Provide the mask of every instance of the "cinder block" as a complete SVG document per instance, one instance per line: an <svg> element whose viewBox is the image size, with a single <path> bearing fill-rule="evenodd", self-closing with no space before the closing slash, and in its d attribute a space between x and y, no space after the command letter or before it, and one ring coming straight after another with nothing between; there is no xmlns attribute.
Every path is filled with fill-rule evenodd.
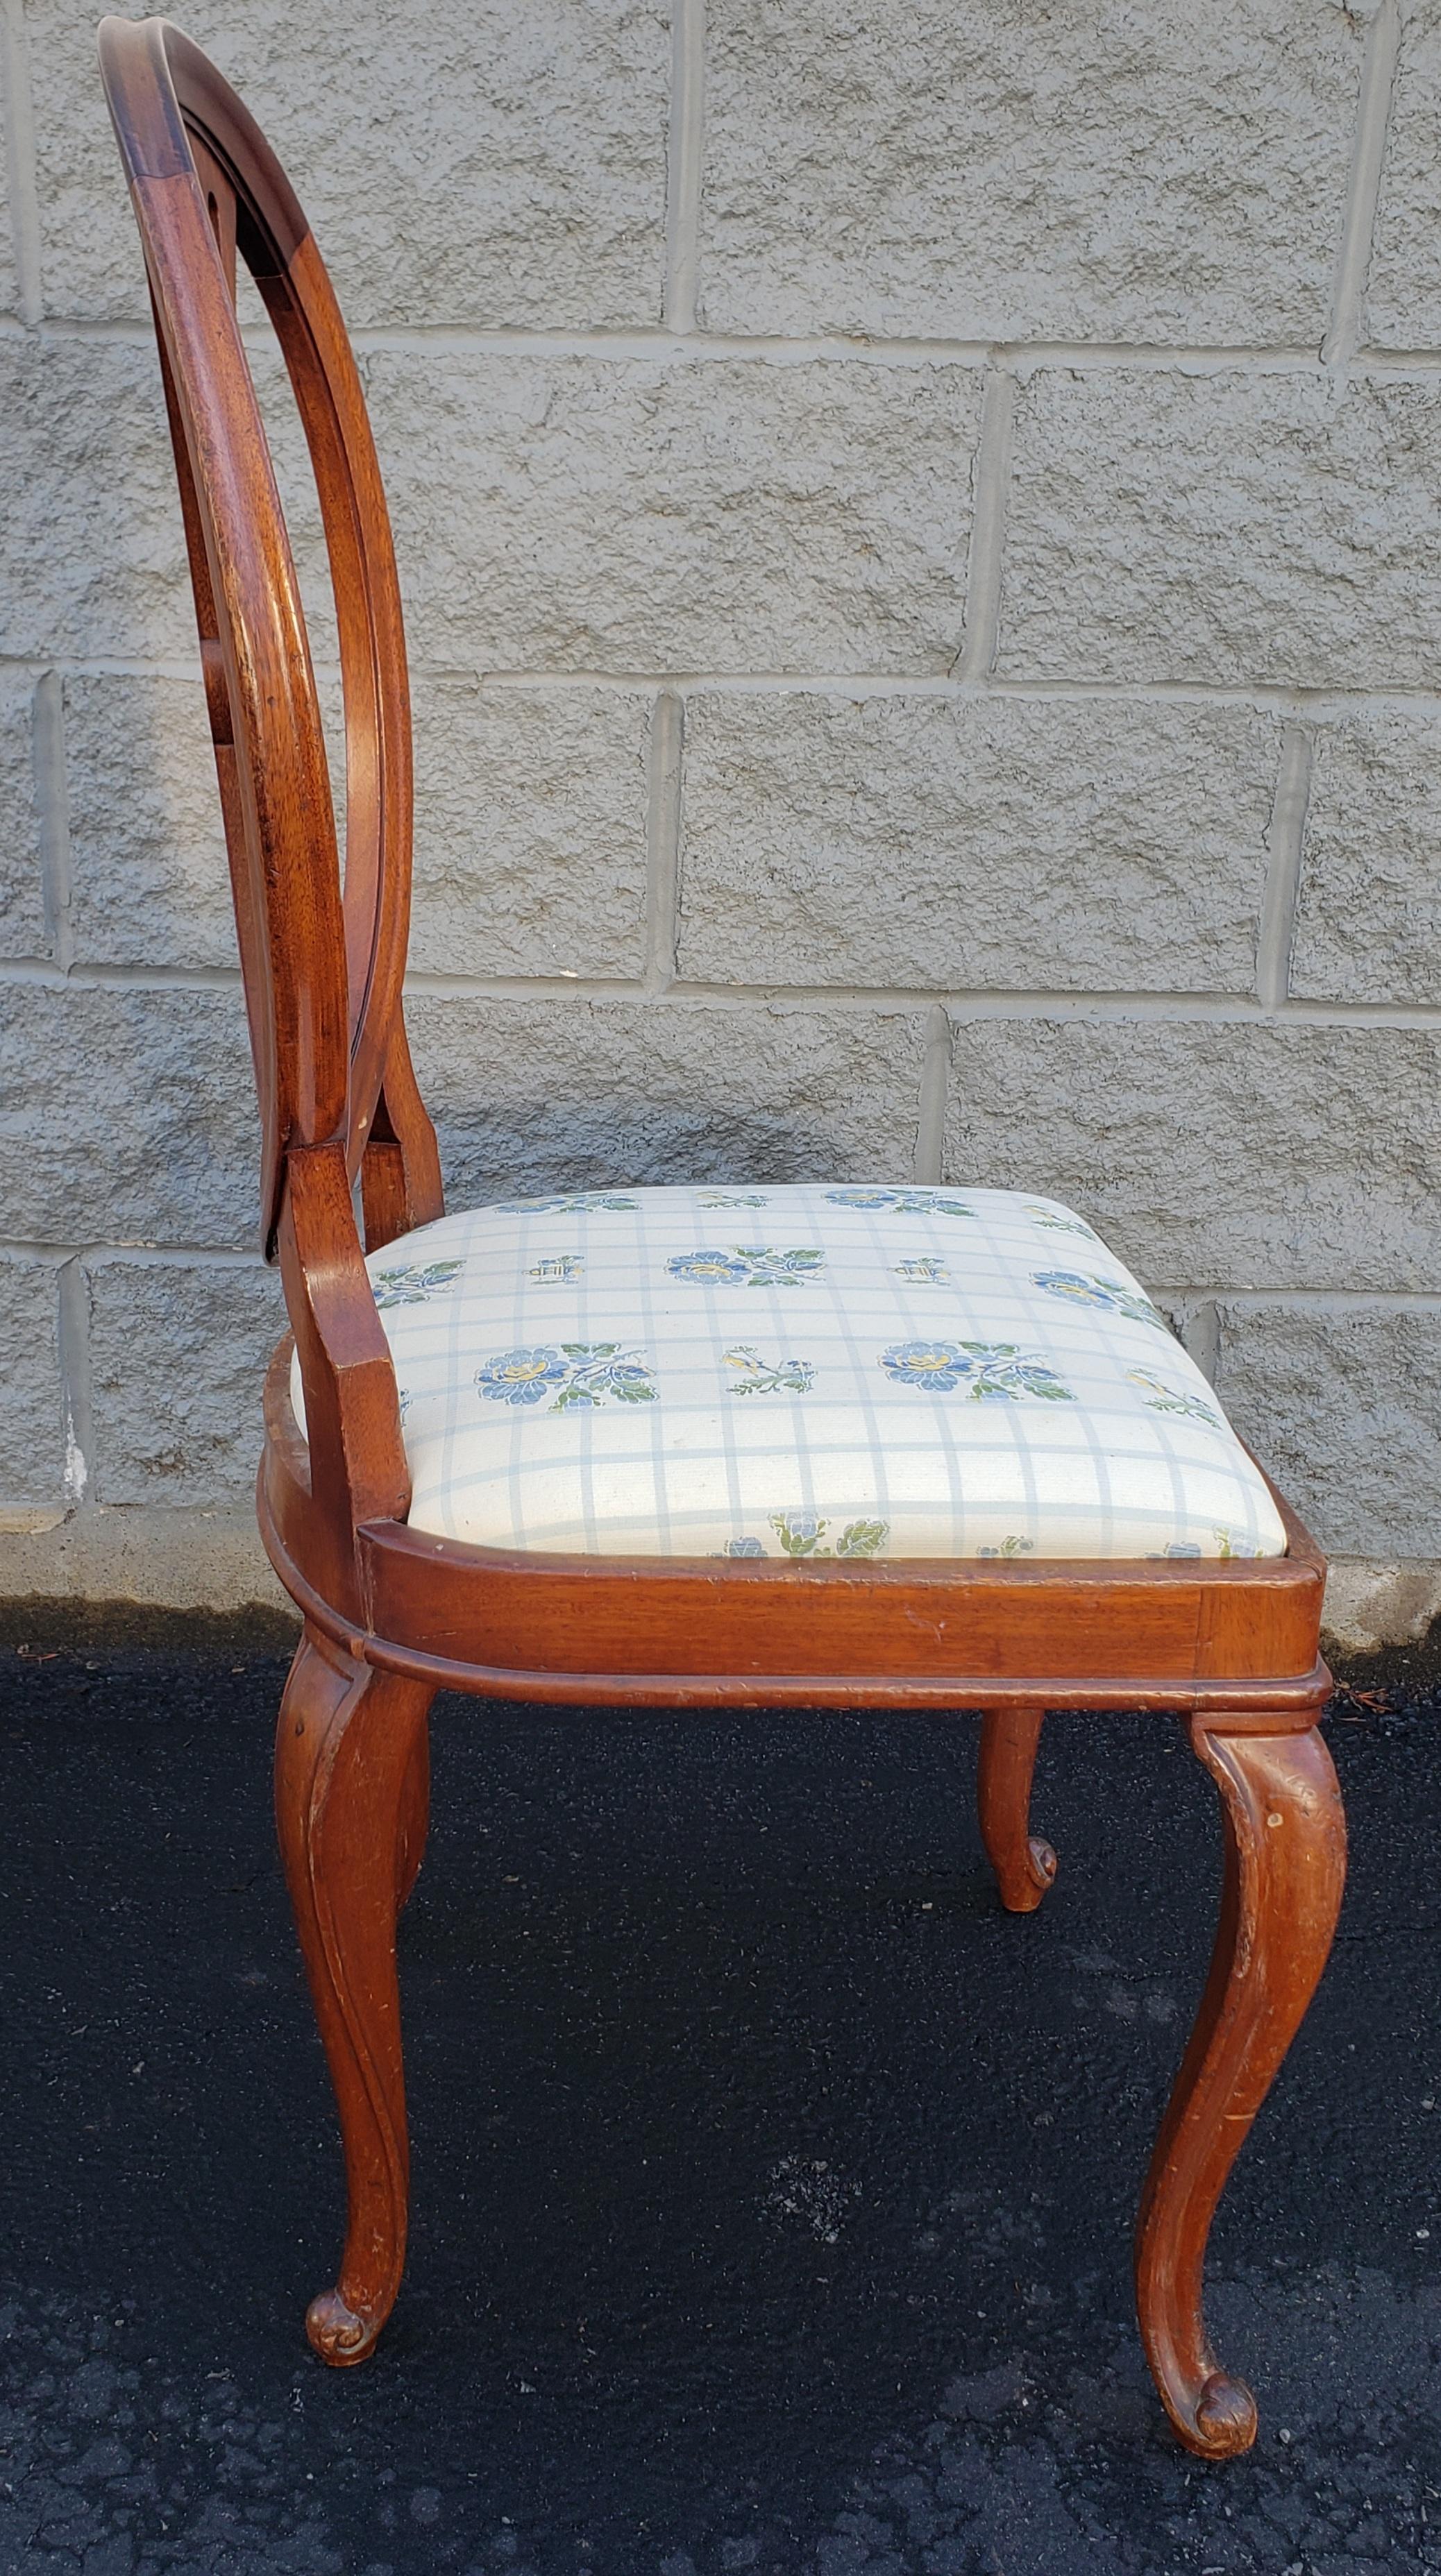
<svg viewBox="0 0 1441 2576"><path fill-rule="evenodd" d="M45 915L42 840L34 755L34 680L29 674L0 671L0 955L10 958L37 958L50 954L50 938Z"/></svg>
<svg viewBox="0 0 1441 2576"><path fill-rule="evenodd" d="M979 372L951 364L899 369L821 363L605 361L374 350L365 361L373 415L392 507L412 649L419 658L462 670L602 670L621 674L762 669L944 672L961 642L972 455L979 422Z"/></svg>
<svg viewBox="0 0 1441 2576"><path fill-rule="evenodd" d="M12 173L6 120L0 117L0 313L7 317L17 317L20 309L20 294L10 213Z"/></svg>
<svg viewBox="0 0 1441 2576"><path fill-rule="evenodd" d="M0 484L8 504L0 523L0 653L33 656L194 658L197 651L180 510L154 346L79 339L43 341L29 334L0 337Z"/></svg>
<svg viewBox="0 0 1441 2576"><path fill-rule="evenodd" d="M525 1003L415 997L406 1012L422 1089L439 1127L449 1202L460 1209L508 1193L665 1182L909 1176L913 1166L925 1036L925 1013L704 1007L679 1003Z"/></svg>
<svg viewBox="0 0 1441 2576"><path fill-rule="evenodd" d="M109 675L71 675L65 683L65 728L71 835L72 915L77 957L83 962L232 967L236 964L236 942L215 767L200 681Z"/></svg>
<svg viewBox="0 0 1441 2576"><path fill-rule="evenodd" d="M670 48L667 10L656 0L443 0L406 13L366 0L343 14L289 10L267 0L188 0L183 24L240 90L290 173L352 324L631 325L659 319L665 202L665 141ZM146 310L139 247L94 62L93 17L61 0L29 0L46 311L63 316L130 317Z"/></svg>
<svg viewBox="0 0 1441 2576"><path fill-rule="evenodd" d="M245 1499L253 1488L263 1437L261 1394L265 1367L286 1323L278 1273L258 1262L250 1268L98 1260L89 1268L91 1409L95 1450L92 1500L109 1505L206 1506Z"/></svg>
<svg viewBox="0 0 1441 2576"><path fill-rule="evenodd" d="M901 10L842 0L821 10L776 8L769 0L709 0L702 261L703 317L712 329L1211 343L1315 343L1321 337L1348 171L1361 47L1360 18L1322 0L1281 0L1278 6L1027 6L1024 0L921 0Z"/></svg>
<svg viewBox="0 0 1441 2576"><path fill-rule="evenodd" d="M648 697L612 691L485 689L461 679L419 674L415 686L416 813L415 884L410 957L414 968L445 973L635 976L643 966L645 912Z"/></svg>
<svg viewBox="0 0 1441 2576"><path fill-rule="evenodd" d="M1250 990L1279 746L1279 721L1233 708L1041 699L840 698L799 694L782 698L695 696L686 703L680 971L697 980L972 988Z"/></svg>
<svg viewBox="0 0 1441 2576"><path fill-rule="evenodd" d="M1063 372L1041 369L1019 390L1012 494L1001 603L998 667L1003 677L1356 687L1435 686L1441 674L1441 381L1353 380L1340 388L1318 373Z"/></svg>
<svg viewBox="0 0 1441 2576"><path fill-rule="evenodd" d="M1397 1293L1432 1289L1441 1270L1436 1174L1441 1122L1441 1032L1392 1026L1278 1024L1243 1020L1110 1020L1079 1015L1065 1019L974 1019L958 1026L946 1146L946 1178L1049 1192L1073 1204L1148 1283L1157 1287L1324 1288Z"/></svg>
<svg viewBox="0 0 1441 2576"><path fill-rule="evenodd" d="M1436 856L1441 843L1441 720L1432 708L1390 705L1365 706L1317 727L1289 984L1293 995L1354 1001L1434 1003L1438 995L1437 960L1441 950L1441 889Z"/></svg>
<svg viewBox="0 0 1441 2576"><path fill-rule="evenodd" d="M13 1239L50 1244L148 1244L250 1248L258 1229L258 1122L239 982L229 990L11 985L0 1018L0 1204Z"/></svg>
<svg viewBox="0 0 1441 2576"><path fill-rule="evenodd" d="M1416 350L1441 348L1441 229L1437 225L1436 138L1441 122L1441 25L1432 9L1403 9L1397 79L1391 108L1366 295L1366 337L1379 346Z"/></svg>
<svg viewBox="0 0 1441 2576"><path fill-rule="evenodd" d="M0 1258L0 1341L6 1360L0 1371L0 1512L32 1507L60 1507L64 1498L64 1417L58 1339L58 1293L55 1267L12 1257Z"/></svg>
<svg viewBox="0 0 1441 2576"><path fill-rule="evenodd" d="M1434 1309L1406 1310L1379 1303L1331 1308L1306 1304L1253 1306L1239 1300L1222 1305L1218 1391L1233 1421L1325 1547L1369 1557L1434 1558L1441 1554L1441 1484L1435 1469L1441 1446L1441 1315Z"/></svg>

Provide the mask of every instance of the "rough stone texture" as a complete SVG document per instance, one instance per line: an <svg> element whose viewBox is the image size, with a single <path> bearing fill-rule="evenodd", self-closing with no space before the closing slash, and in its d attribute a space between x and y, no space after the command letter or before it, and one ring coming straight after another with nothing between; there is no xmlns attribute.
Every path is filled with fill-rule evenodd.
<svg viewBox="0 0 1441 2576"><path fill-rule="evenodd" d="M1336 687L1436 686L1441 676L1441 380L1332 383L1317 373L1041 372L1019 390L1015 433L1015 477L1002 592L998 668L1004 676Z"/></svg>
<svg viewBox="0 0 1441 2576"><path fill-rule="evenodd" d="M59 1360L57 1277L53 1265L0 1258L0 1346L5 1353L0 1375L0 1515L27 1505L58 1505L63 1497L65 1452L63 1400Z"/></svg>
<svg viewBox="0 0 1441 2576"><path fill-rule="evenodd" d="M1430 707L1368 706L1317 728L1290 975L1292 994L1355 1001L1435 1003L1438 997L1437 959L1441 951L1441 886L1436 861L1441 839L1441 717Z"/></svg>
<svg viewBox="0 0 1441 2576"><path fill-rule="evenodd" d="M181 518L154 347L66 338L47 342L28 335L0 338L0 483L8 502L0 524L0 654L196 658Z"/></svg>
<svg viewBox="0 0 1441 2576"><path fill-rule="evenodd" d="M1397 1027L1273 1025L1257 1022L978 1019L958 1027L945 1156L946 1179L1044 1190L1075 1205L1150 1286L1324 1288L1399 1293L1435 1287L1441 1211L1436 1185L1441 1032Z"/></svg>
<svg viewBox="0 0 1441 2576"><path fill-rule="evenodd" d="M366 0L341 23L273 0L195 0L185 22L251 96L309 206L363 348L409 615L418 762L413 1024L457 1202L552 1181L933 1173L945 1066L922 995L957 997L947 1170L1071 1194L1181 1312L1267 1290L1395 1299L1436 1287L1436 850L1441 827L1441 235L1432 170L1441 85L1437 11L1406 0L1358 360L1336 369L1307 354L1354 317L1337 247L1372 234L1357 120L1360 64L1393 1L915 0L904 10L713 0L672 13L666 0L441 0L407 19ZM174 1506L222 1598L256 1579L202 1515L229 1511L264 1283L209 1256L255 1245L257 1133L178 505L135 235L93 65L93 20L63 0L22 0L33 107L12 83L16 221L40 242L45 327L0 329L0 1255L75 1246L92 1262L102 1490L132 1497L20 1542L62 1589L188 1583L159 1523ZM337 800L344 805L334 618L311 472L268 322L244 281L240 303L306 606ZM1347 1478L1382 1399L1316 1356L1318 1520L1350 1530ZM46 773L43 858L29 720L44 675L63 692L73 970L62 980L46 939L63 891L67 817ZM1416 1449L1381 1432L1367 1505L1399 1563L1418 1564ZM57 1495L54 1350L16 1338L18 1395L48 1422L38 1513ZM1300 814L1287 725L1315 744L1294 923L1286 915ZM1250 1003L1261 917L1268 960L1290 947L1291 1001ZM1298 1337L1275 1401L1304 1427L1309 1341ZM652 729L664 688L685 700L680 773ZM1009 443L992 335L1021 342ZM673 895L680 989L661 985ZM15 295L0 227L0 316ZM1418 363L1368 359L1367 334Z"/></svg>
<svg viewBox="0 0 1441 2576"><path fill-rule="evenodd" d="M71 848L71 918L77 958L82 962L234 967L236 940L218 792L201 683L169 678L72 674L65 683L65 738Z"/></svg>
<svg viewBox="0 0 1441 2576"><path fill-rule="evenodd" d="M924 1013L812 1011L755 1006L735 1011L674 1004L506 1002L414 999L407 1013L417 1071L438 1126L448 1194L456 1207L507 1191L645 1183L911 1176L925 1040Z"/></svg>
<svg viewBox="0 0 1441 2576"><path fill-rule="evenodd" d="M484 690L463 680L419 675L415 686L416 830L411 965L440 973L636 976L643 965L646 857L648 699L616 692Z"/></svg>
<svg viewBox="0 0 1441 2576"><path fill-rule="evenodd" d="M434 0L407 14L370 0L340 16L263 0L193 0L183 24L242 92L297 185L351 325L647 324L660 318L669 47L667 9L648 0ZM66 0L28 0L46 312L68 316L142 315L146 309L139 251L94 63L93 17Z"/></svg>
<svg viewBox="0 0 1441 2576"><path fill-rule="evenodd" d="M686 709L680 971L698 979L826 984L842 969L855 983L933 988L1250 990L1281 732L1276 719L1230 708L1004 699L697 698Z"/></svg>
<svg viewBox="0 0 1441 2576"><path fill-rule="evenodd" d="M52 1244L155 1244L248 1248L258 1232L258 1123L238 978L231 990L12 986L0 1017L0 1202L11 1239Z"/></svg>
<svg viewBox="0 0 1441 2576"><path fill-rule="evenodd" d="M0 1600L133 1602L169 1609L245 1610L256 1604L296 1616L263 1554L252 1495L226 1507L177 1510L169 1506L86 1509L30 1533L0 1534Z"/></svg>
<svg viewBox="0 0 1441 2576"><path fill-rule="evenodd" d="M980 377L965 365L876 368L814 363L603 361L372 351L365 368L399 550L411 647L418 657L466 669L600 669L617 672L770 669L945 672L960 646Z"/></svg>
<svg viewBox="0 0 1441 2576"><path fill-rule="evenodd" d="M256 1261L253 1268L101 1261L89 1267L89 1336L94 1499L100 1504L205 1506L246 1499L252 1490L263 1437L261 1391L269 1355L286 1326L278 1274Z"/></svg>
<svg viewBox="0 0 1441 2576"><path fill-rule="evenodd" d="M715 330L1308 344L1322 337L1356 108L1362 30L1333 0L1207 0L1188 10L1118 5L1034 8L1016 0L926 0L898 12L850 0L814 12L775 0L709 0L702 264L702 317Z"/></svg>
<svg viewBox="0 0 1441 2576"><path fill-rule="evenodd" d="M19 284L14 253L13 227L10 214L12 175L7 117L0 111L0 314L8 318L18 316L20 301Z"/></svg>
<svg viewBox="0 0 1441 2576"><path fill-rule="evenodd" d="M1435 1560L1332 1558L1328 1567L1321 1644L1327 1658L1373 1653L1386 1644L1421 1642L1441 1613L1441 1567Z"/></svg>
<svg viewBox="0 0 1441 2576"><path fill-rule="evenodd" d="M1409 1310L1368 1303L1331 1310L1311 1305L1248 1306L1242 1301L1222 1305L1218 1390L1236 1427L1258 1451L1323 1546L1350 1554L1441 1557L1441 1485L1435 1466L1441 1450L1441 1311Z"/></svg>
<svg viewBox="0 0 1441 2576"><path fill-rule="evenodd" d="M1409 5L1403 9L1399 61L1374 234L1366 300L1368 336L1377 345L1408 350L1441 347L1441 232L1436 223L1435 142L1441 119L1441 22L1431 7Z"/></svg>
<svg viewBox="0 0 1441 2576"><path fill-rule="evenodd" d="M33 724L34 683L27 673L0 672L0 955L34 958L49 954L50 941L45 914L41 831L35 772Z"/></svg>

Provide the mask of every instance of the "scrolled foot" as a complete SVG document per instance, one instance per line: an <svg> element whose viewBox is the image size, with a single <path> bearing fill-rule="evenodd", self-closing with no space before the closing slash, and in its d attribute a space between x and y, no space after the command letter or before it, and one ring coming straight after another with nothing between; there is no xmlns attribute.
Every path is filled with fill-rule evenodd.
<svg viewBox="0 0 1441 2576"><path fill-rule="evenodd" d="M353 2367L368 2358L374 2349L385 2321L385 2314L368 2317L360 2315L348 2307L336 2288L317 2293L306 2313L306 2334L313 2349L327 2365L337 2368Z"/></svg>
<svg viewBox="0 0 1441 2576"><path fill-rule="evenodd" d="M984 1719L979 1763L978 1794L982 1837L993 1868L1002 1905L1013 1914L1036 1910L1057 1875L1057 1855L1048 1842L1028 1834L1028 1812L1032 1777L1044 1711L1038 1708L1016 1708L992 1712Z"/></svg>
<svg viewBox="0 0 1441 2576"><path fill-rule="evenodd" d="M1055 1881L1058 1867L1057 1853L1049 1843L1037 1837L1029 1837L1027 1844L1027 1857L1029 1874L1035 1891L1024 1910L1031 1910Z"/></svg>
<svg viewBox="0 0 1441 2576"><path fill-rule="evenodd" d="M1257 2436L1257 2405L1247 2383L1217 2370L1206 2381L1195 2409L1194 2431L1178 2425L1183 2441L1202 2456L1217 2458L1233 2457L1252 2447Z"/></svg>

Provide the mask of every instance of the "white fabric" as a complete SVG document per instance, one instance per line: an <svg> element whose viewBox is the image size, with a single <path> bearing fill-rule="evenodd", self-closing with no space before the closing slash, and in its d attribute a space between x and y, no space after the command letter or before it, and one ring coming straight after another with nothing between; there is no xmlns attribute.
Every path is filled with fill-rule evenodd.
<svg viewBox="0 0 1441 2576"><path fill-rule="evenodd" d="M987 1189L839 1185L631 1189L508 1200L422 1228L371 1256L368 1265L398 1374L416 1528L495 1547L611 1555L1124 1558L1284 1554L1284 1531L1264 1481L1231 1432L1211 1389L1130 1274L1084 1222L1057 1202Z"/></svg>

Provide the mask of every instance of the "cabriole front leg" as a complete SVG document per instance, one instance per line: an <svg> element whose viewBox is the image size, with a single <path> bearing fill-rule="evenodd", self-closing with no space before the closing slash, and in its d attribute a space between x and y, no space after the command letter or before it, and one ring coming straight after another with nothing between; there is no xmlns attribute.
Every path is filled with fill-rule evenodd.
<svg viewBox="0 0 1441 2576"><path fill-rule="evenodd" d="M338 2283L312 2301L305 2324L314 2349L333 2366L352 2366L368 2356L394 2303L404 2262L408 2197L408 2153L395 1944L396 1920L419 1863L426 1809L428 1687L373 1670L308 1628L292 1667L281 1707L276 1749L276 1811L283 1861L315 2008L339 2108L347 2176L348 2224Z"/></svg>
<svg viewBox="0 0 1441 2576"><path fill-rule="evenodd" d="M1231 2166L1310 2002L1331 1946L1345 1875L1345 1818L1330 1755L1318 1731L1279 1735L1226 1733L1223 1719L1192 1722L1192 1744L1222 1792L1226 1853L1221 1912L1209 1979L1159 2136L1141 2202L1136 2243L1137 2296L1143 2343L1167 2412L1184 2446L1203 2457L1222 2458L1246 2450L1256 2438L1256 2406L1249 2387L1220 2366L1207 2338L1202 2309L1204 2257L1210 2224Z"/></svg>

